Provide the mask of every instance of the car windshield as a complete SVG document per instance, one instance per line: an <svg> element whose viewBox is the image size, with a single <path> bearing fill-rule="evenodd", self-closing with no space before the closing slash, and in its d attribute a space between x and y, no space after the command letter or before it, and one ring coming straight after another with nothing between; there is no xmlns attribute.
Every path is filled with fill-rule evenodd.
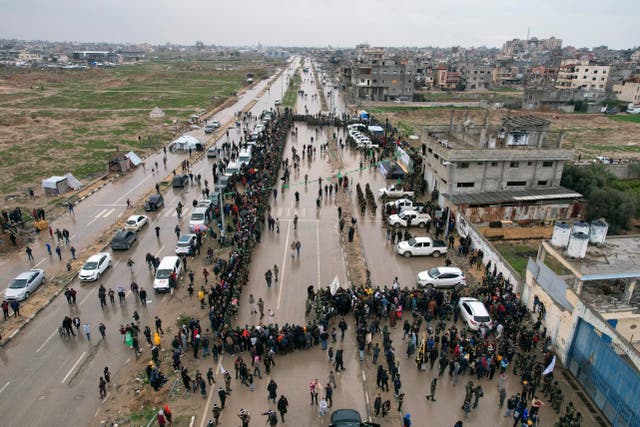
<svg viewBox="0 0 640 427"><path fill-rule="evenodd" d="M200 213L193 213L191 217L191 220L194 221L200 221L204 220L204 214Z"/></svg>
<svg viewBox="0 0 640 427"><path fill-rule="evenodd" d="M428 270L428 273L430 277L434 278L438 277L439 273L439 272L438 268L432 268Z"/></svg>
<svg viewBox="0 0 640 427"><path fill-rule="evenodd" d="M414 238L412 238L408 240L408 243L410 246L414 246L416 243L416 239Z"/></svg>
<svg viewBox="0 0 640 427"><path fill-rule="evenodd" d="M18 289L26 287L27 283L27 280L25 279L14 279L10 285L9 288L14 289Z"/></svg>
<svg viewBox="0 0 640 427"><path fill-rule="evenodd" d="M172 272L172 270L170 269L164 269L162 270L158 270L156 274L156 279L165 279L169 278Z"/></svg>
<svg viewBox="0 0 640 427"><path fill-rule="evenodd" d="M84 270L94 270L97 268L98 264L97 262L88 262L84 264L83 269Z"/></svg>
<svg viewBox="0 0 640 427"><path fill-rule="evenodd" d="M126 224L130 225L134 225L138 222L135 220L128 220Z"/></svg>
<svg viewBox="0 0 640 427"><path fill-rule="evenodd" d="M399 218L404 219L407 215L407 213L406 212L402 212L398 214Z"/></svg>

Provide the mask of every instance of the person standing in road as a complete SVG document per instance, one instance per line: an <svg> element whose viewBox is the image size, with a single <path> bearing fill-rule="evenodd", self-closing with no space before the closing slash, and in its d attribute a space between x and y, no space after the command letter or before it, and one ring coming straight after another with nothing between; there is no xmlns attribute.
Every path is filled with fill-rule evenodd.
<svg viewBox="0 0 640 427"><path fill-rule="evenodd" d="M430 400L435 402L435 396L437 385L437 378L433 378L433 379L430 386L430 394L425 397L427 398L425 399Z"/></svg>
<svg viewBox="0 0 640 427"><path fill-rule="evenodd" d="M160 235L160 228L161 227L157 226L155 228L155 233L157 238L159 239Z"/></svg>
<svg viewBox="0 0 640 427"><path fill-rule="evenodd" d="M142 287L140 287L139 294L141 304L146 307L147 301L147 294L146 290Z"/></svg>
<svg viewBox="0 0 640 427"><path fill-rule="evenodd" d="M382 404L381 394L378 392L374 401L374 417L378 417L380 414L380 412Z"/></svg>
<svg viewBox="0 0 640 427"><path fill-rule="evenodd" d="M178 240L180 237L180 226L177 224L174 229L174 231Z"/></svg>
<svg viewBox="0 0 640 427"><path fill-rule="evenodd" d="M28 246L26 246L25 251L28 257L29 261L34 261L34 258L32 254L32 249Z"/></svg>
<svg viewBox="0 0 640 427"><path fill-rule="evenodd" d="M100 322L98 328L101 335L102 339L105 339L106 335L106 326L103 324L105 323Z"/></svg>
<svg viewBox="0 0 640 427"><path fill-rule="evenodd" d="M135 263L130 257L127 261L127 268L128 266L130 270L132 275L135 273Z"/></svg>
<svg viewBox="0 0 640 427"><path fill-rule="evenodd" d="M104 377L105 380L107 384L110 383L111 374L109 368L107 367L105 367L103 371Z"/></svg>
<svg viewBox="0 0 640 427"><path fill-rule="evenodd" d="M300 241L296 241L295 246L297 259L298 258L299 260L301 247L301 243Z"/></svg>
<svg viewBox="0 0 640 427"><path fill-rule="evenodd" d="M89 322L85 322L83 326L83 331L85 334L89 342L90 340L90 327Z"/></svg>
<svg viewBox="0 0 640 427"><path fill-rule="evenodd" d="M71 259L74 260L76 259L76 250L74 246L72 246L70 247Z"/></svg>
<svg viewBox="0 0 640 427"><path fill-rule="evenodd" d="M277 265L275 263L272 270L273 272L273 276L276 283L278 282L279 273L279 269Z"/></svg>
<svg viewBox="0 0 640 427"><path fill-rule="evenodd" d="M260 315L260 319L261 321L264 316L264 303L262 299L263 298L259 298L257 303Z"/></svg>
<svg viewBox="0 0 640 427"><path fill-rule="evenodd" d="M315 402L316 406L318 403L318 394L321 387L317 378L311 382L309 386L311 400L311 404L312 406Z"/></svg>
<svg viewBox="0 0 640 427"><path fill-rule="evenodd" d="M56 245L55 251L58 256L60 261L61 261L62 257L61 259L61 249L59 245Z"/></svg>
<svg viewBox="0 0 640 427"><path fill-rule="evenodd" d="M220 408L223 410L225 407L225 405L227 394L225 390L221 385L218 389L218 394L220 401Z"/></svg>
<svg viewBox="0 0 640 427"><path fill-rule="evenodd" d="M335 360L335 370L338 374L341 370L345 370L343 363L343 349L339 349L336 351Z"/></svg>
<svg viewBox="0 0 640 427"><path fill-rule="evenodd" d="M106 291L105 287L101 284L98 291L99 301L100 301L101 309L103 309L107 306L106 299Z"/></svg>
<svg viewBox="0 0 640 427"><path fill-rule="evenodd" d="M7 300L3 300L2 304L1 305L3 313L3 316L5 321L9 319L9 304Z"/></svg>
<svg viewBox="0 0 640 427"><path fill-rule="evenodd" d="M273 379L271 379L267 387L268 393L268 400L271 400L274 404L276 403L277 391L277 387L278 387L276 383Z"/></svg>
<svg viewBox="0 0 640 427"><path fill-rule="evenodd" d="M284 424L285 421L284 416L288 411L288 406L289 404L287 398L283 395L281 395L277 403L277 408L281 416L281 419Z"/></svg>
<svg viewBox="0 0 640 427"><path fill-rule="evenodd" d="M53 255L52 254L52 248L50 243L46 242L45 245L46 248L49 256Z"/></svg>
<svg viewBox="0 0 640 427"><path fill-rule="evenodd" d="M271 287L273 274L271 270L267 270L267 271L265 274L265 280L268 288L270 288Z"/></svg>
<svg viewBox="0 0 640 427"><path fill-rule="evenodd" d="M333 402L332 401L333 389L331 383L327 383L327 384L325 387L325 398L327 402L329 407L332 407Z"/></svg>
<svg viewBox="0 0 640 427"><path fill-rule="evenodd" d="M157 316L155 316L155 322L156 332L159 333L164 334L162 327L162 320Z"/></svg>
<svg viewBox="0 0 640 427"><path fill-rule="evenodd" d="M100 399L104 399L106 396L106 383L103 377L100 377L99 382L99 397Z"/></svg>
<svg viewBox="0 0 640 427"><path fill-rule="evenodd" d="M13 317L15 318L19 316L20 317L22 317L20 313L20 304L18 300L17 299L13 299L10 304L13 311Z"/></svg>

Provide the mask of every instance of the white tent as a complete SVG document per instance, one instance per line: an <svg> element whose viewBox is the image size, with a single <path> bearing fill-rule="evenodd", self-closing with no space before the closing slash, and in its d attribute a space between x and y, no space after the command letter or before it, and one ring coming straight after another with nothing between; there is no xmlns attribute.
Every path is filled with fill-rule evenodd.
<svg viewBox="0 0 640 427"><path fill-rule="evenodd" d="M70 173L67 173L65 176L66 179L69 187L75 190L78 190L83 187L83 184L78 180Z"/></svg>
<svg viewBox="0 0 640 427"><path fill-rule="evenodd" d="M161 118L165 116L165 113L157 106L151 110L149 114L149 118L153 118L151 119L157 118Z"/></svg>
<svg viewBox="0 0 640 427"><path fill-rule="evenodd" d="M201 145L198 139L190 135L182 135L177 139L173 141L170 145L173 150L182 150L187 151L191 148L192 150L196 150L197 145Z"/></svg>
<svg viewBox="0 0 640 427"><path fill-rule="evenodd" d="M67 192L70 188L68 184L66 176L52 176L42 181L42 186L46 194L53 195L58 195Z"/></svg>
<svg viewBox="0 0 640 427"><path fill-rule="evenodd" d="M142 162L141 158L132 151L131 151L125 155L133 166L137 166L141 164Z"/></svg>

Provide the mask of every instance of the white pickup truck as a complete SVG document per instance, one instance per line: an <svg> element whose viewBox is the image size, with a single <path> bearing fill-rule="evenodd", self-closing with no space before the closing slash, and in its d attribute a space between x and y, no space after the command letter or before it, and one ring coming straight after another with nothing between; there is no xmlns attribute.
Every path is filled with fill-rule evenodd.
<svg viewBox="0 0 640 427"><path fill-rule="evenodd" d="M390 198L414 197L415 194L414 191L404 190L392 185L392 186L380 188L379 191L379 196L386 196Z"/></svg>
<svg viewBox="0 0 640 427"><path fill-rule="evenodd" d="M439 256L447 253L447 246L445 242L441 240L434 240L428 237L416 237L408 240L399 242L396 246L396 252L404 257L419 256L428 256L439 257Z"/></svg>
<svg viewBox="0 0 640 427"><path fill-rule="evenodd" d="M385 206L388 208L395 208L399 212L407 210L415 210L421 212L425 211L426 207L424 204L415 202L410 199L405 198L401 198L393 201L387 202Z"/></svg>
<svg viewBox="0 0 640 427"><path fill-rule="evenodd" d="M397 214L389 215L388 222L391 227L398 226L406 227L408 226L419 227L425 227L427 223L431 221L430 215L426 213L421 213L417 211L413 210L406 210Z"/></svg>

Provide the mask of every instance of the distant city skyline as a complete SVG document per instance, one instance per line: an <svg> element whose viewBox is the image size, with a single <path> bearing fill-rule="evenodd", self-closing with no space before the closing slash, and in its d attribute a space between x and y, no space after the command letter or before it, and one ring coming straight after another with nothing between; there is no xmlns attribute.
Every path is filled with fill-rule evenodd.
<svg viewBox="0 0 640 427"><path fill-rule="evenodd" d="M405 47L501 47L505 41L516 38L525 39L529 28L531 37L544 38L554 36L563 40L563 46L590 47L605 45L613 49L635 48L638 44L637 23L640 17L640 8L635 0L623 0L613 3L591 0L562 2L547 0L517 4L509 4L495 0L486 0L480 3L473 0L453 0L435 3L418 0L396 0L392 2L380 0L280 0L270 3L247 0L243 2L224 0L213 2L202 0L175 2L164 0L109 0L52 2L48 0L24 0L11 2L0 0L0 13L3 18L0 38L68 42L148 43L158 45L169 43L189 45L201 40L204 44L232 46L261 44L271 46L312 47L352 47L360 43L368 43L374 46Z"/></svg>

